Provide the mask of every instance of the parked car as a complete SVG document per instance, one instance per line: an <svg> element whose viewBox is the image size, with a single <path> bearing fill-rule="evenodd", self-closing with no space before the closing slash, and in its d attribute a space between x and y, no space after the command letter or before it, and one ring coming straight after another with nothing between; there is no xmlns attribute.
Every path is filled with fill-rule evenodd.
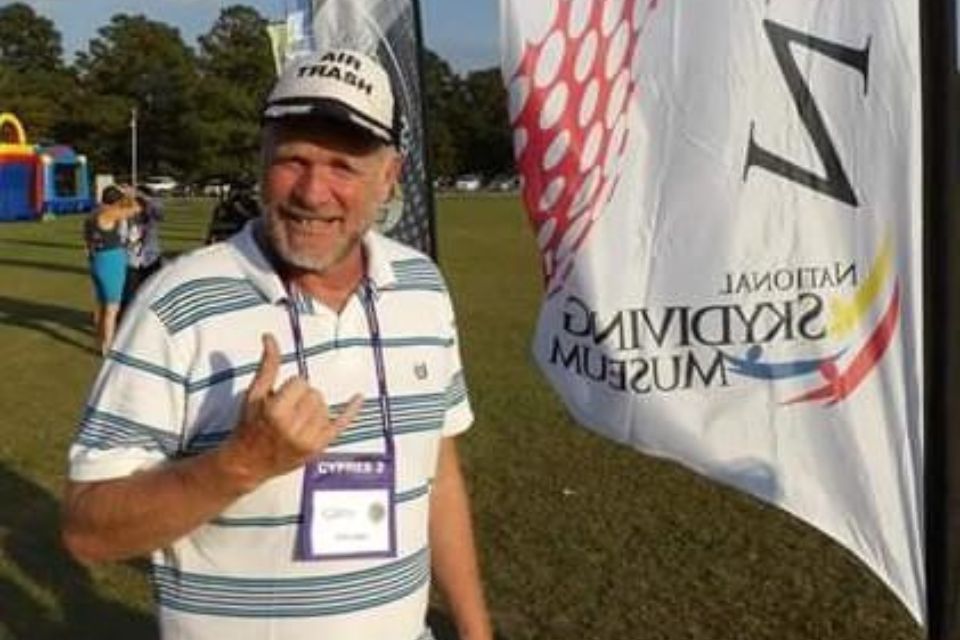
<svg viewBox="0 0 960 640"><path fill-rule="evenodd" d="M150 196L161 197L170 196L179 186L176 180L168 176L149 176L138 186Z"/></svg>
<svg viewBox="0 0 960 640"><path fill-rule="evenodd" d="M500 175L492 179L488 187L490 190L504 192L515 191L520 188L520 181L518 176L512 175Z"/></svg>
<svg viewBox="0 0 960 640"><path fill-rule="evenodd" d="M465 174L458 177L455 183L455 188L459 191L478 191L482 185L482 181L479 175L475 174Z"/></svg>
<svg viewBox="0 0 960 640"><path fill-rule="evenodd" d="M231 186L229 178L215 178L203 182L200 187L200 192L203 196L210 197L225 197L229 193Z"/></svg>
<svg viewBox="0 0 960 640"><path fill-rule="evenodd" d="M196 193L195 185L188 183L181 183L172 191L170 195L174 197L193 197Z"/></svg>

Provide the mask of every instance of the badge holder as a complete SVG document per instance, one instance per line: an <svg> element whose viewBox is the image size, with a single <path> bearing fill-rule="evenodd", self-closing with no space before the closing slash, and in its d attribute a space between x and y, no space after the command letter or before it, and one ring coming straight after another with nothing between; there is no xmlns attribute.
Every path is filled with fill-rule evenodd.
<svg viewBox="0 0 960 640"><path fill-rule="evenodd" d="M387 558L396 557L396 519L393 458L382 455L344 455L326 455L305 468L301 505L302 519L298 529L297 560L313 560Z"/></svg>

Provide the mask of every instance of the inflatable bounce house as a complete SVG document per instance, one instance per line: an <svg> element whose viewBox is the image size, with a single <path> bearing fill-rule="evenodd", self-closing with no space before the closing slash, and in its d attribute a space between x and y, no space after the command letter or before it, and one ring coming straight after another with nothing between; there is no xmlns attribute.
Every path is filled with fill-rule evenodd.
<svg viewBox="0 0 960 640"><path fill-rule="evenodd" d="M48 213L58 214L90 211L95 204L90 194L89 173L85 157L77 154L70 148L62 145L40 146L29 144L23 126L13 114L0 113L0 221L27 220L37 219Z"/></svg>
<svg viewBox="0 0 960 640"><path fill-rule="evenodd" d="M27 143L26 136L21 124L12 114L2 113L0 117L0 220L28 220L38 217L41 197L38 167L38 159L35 148Z"/></svg>
<svg viewBox="0 0 960 640"><path fill-rule="evenodd" d="M41 170L41 201L40 205L41 213L53 213L58 214L90 211L95 204L91 198L89 172L85 156L78 154L70 147L63 145L37 146Z"/></svg>

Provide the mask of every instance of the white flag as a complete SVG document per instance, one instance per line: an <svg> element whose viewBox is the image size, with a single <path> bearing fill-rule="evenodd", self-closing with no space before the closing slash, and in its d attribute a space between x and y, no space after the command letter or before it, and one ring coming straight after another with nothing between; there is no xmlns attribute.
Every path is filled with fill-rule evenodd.
<svg viewBox="0 0 960 640"><path fill-rule="evenodd" d="M885 581L921 623L924 617L921 277L921 111L918 6L915 0L771 3L756 0L501 0L503 61L517 161L524 179L523 196L541 253L546 292L534 344L536 360L582 424L651 454L676 459L714 479L739 487L808 521L853 551Z"/></svg>

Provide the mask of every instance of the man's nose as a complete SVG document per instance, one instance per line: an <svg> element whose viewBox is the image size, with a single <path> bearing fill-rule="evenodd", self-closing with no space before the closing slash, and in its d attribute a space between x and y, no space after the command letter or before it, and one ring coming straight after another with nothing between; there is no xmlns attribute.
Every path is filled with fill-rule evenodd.
<svg viewBox="0 0 960 640"><path fill-rule="evenodd" d="M322 166L312 165L303 171L295 185L294 194L301 205L311 209L326 205L331 201L333 197L329 173Z"/></svg>

